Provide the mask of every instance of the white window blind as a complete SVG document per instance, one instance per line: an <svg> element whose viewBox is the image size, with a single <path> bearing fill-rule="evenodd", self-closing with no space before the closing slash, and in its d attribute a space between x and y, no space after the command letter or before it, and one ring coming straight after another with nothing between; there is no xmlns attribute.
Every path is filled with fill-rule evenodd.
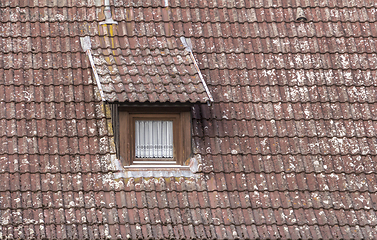
<svg viewBox="0 0 377 240"><path fill-rule="evenodd" d="M135 158L173 158L173 121L142 120L135 120Z"/></svg>

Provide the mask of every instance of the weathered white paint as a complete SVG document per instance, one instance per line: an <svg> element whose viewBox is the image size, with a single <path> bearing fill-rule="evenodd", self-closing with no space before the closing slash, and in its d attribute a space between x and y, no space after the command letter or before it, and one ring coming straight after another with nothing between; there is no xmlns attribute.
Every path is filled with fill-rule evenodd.
<svg viewBox="0 0 377 240"><path fill-rule="evenodd" d="M140 165L122 166L120 160L113 156L110 161L114 167L113 170L115 171L113 175L107 177L107 181L112 181L111 176L113 179L126 178L152 177L200 177L200 174L196 173L201 169L201 155L196 155L190 159L190 163L188 166L170 165L163 165L165 166L157 165Z"/></svg>

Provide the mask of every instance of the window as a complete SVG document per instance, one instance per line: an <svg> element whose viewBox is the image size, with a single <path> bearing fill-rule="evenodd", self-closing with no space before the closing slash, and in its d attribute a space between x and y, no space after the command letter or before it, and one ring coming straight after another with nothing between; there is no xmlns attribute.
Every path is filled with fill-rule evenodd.
<svg viewBox="0 0 377 240"><path fill-rule="evenodd" d="M128 107L121 106L116 108L119 122L113 126L119 131L115 131L115 137L118 154L121 159L124 166L137 165L159 165L163 167L169 165L188 165L188 160L191 153L191 120L190 107L186 106L180 107L160 107L158 106L152 107L144 105Z"/></svg>
<svg viewBox="0 0 377 240"><path fill-rule="evenodd" d="M148 159L152 158L161 159L173 159L173 120L165 120L167 119L157 120L152 114L151 119L147 119L143 116L139 119L135 119L134 124L136 125L131 129L135 128L135 159Z"/></svg>

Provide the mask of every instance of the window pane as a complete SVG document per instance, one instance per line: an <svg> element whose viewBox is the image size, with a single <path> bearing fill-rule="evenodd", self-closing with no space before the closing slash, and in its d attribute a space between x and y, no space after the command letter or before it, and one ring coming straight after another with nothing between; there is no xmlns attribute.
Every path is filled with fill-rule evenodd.
<svg viewBox="0 0 377 240"><path fill-rule="evenodd" d="M173 158L173 121L155 121L135 120L135 158Z"/></svg>

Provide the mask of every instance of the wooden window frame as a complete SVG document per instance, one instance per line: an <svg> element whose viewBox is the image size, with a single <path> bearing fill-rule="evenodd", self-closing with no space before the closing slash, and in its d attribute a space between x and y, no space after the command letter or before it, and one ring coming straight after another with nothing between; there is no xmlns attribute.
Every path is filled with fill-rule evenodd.
<svg viewBox="0 0 377 240"><path fill-rule="evenodd" d="M124 108L120 107L118 109L119 126L118 145L119 155L122 160L122 164L125 166L138 165L161 165L162 168L165 165L176 165L184 166L188 165L188 160L191 154L191 117L190 108L184 107L128 107ZM135 120L173 120L173 159L155 158L148 158L144 159L135 157Z"/></svg>

